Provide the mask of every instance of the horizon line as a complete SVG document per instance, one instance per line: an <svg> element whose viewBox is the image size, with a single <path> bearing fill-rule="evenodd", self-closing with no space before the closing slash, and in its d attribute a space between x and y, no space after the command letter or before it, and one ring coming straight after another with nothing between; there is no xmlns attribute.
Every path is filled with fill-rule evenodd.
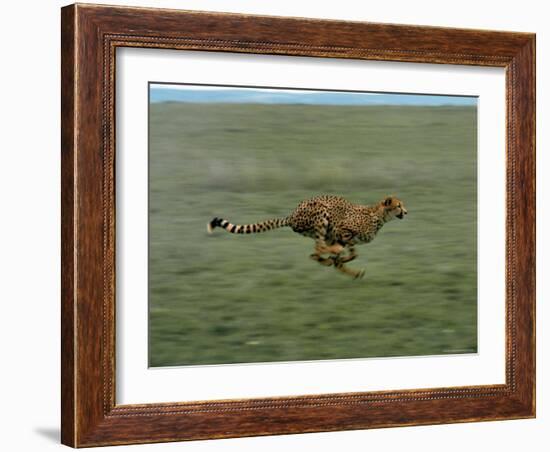
<svg viewBox="0 0 550 452"><path fill-rule="evenodd" d="M353 105L357 106L380 105L417 105L440 106L477 106L478 96L418 93L398 93L312 89L294 88L275 88L232 86L206 85L192 85L159 83L149 82L149 99L151 103L171 102L240 104L288 104L311 105Z"/></svg>

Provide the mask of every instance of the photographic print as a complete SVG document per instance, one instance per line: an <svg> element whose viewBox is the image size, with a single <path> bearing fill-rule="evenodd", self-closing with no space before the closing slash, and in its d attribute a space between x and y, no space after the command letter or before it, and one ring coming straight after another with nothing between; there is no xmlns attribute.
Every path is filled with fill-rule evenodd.
<svg viewBox="0 0 550 452"><path fill-rule="evenodd" d="M477 352L477 97L466 96L310 90L285 88L149 83L149 367L465 354Z"/></svg>
<svg viewBox="0 0 550 452"><path fill-rule="evenodd" d="M62 7L61 248L61 441L73 447L99 446L527 418L535 417L535 35L530 33L152 9L79 4Z"/></svg>

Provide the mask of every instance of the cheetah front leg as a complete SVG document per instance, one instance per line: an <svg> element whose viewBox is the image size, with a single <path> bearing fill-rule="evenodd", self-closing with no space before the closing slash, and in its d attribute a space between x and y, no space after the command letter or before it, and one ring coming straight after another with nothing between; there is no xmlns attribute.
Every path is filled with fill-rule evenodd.
<svg viewBox="0 0 550 452"><path fill-rule="evenodd" d="M354 246L348 246L348 255L344 256L338 256L338 258L341 263L345 263L353 261L358 255L357 254L355 250Z"/></svg>
<svg viewBox="0 0 550 452"><path fill-rule="evenodd" d="M358 270L352 269L344 265L344 264L339 258L335 258L334 261L334 265L336 269L342 272L350 275L354 277L354 279L359 279L363 277L365 273L365 270L363 269Z"/></svg>
<svg viewBox="0 0 550 452"><path fill-rule="evenodd" d="M357 256L354 246L349 246L349 254L345 256L338 255L334 259L334 265L336 269L344 273L348 274L352 276L356 279L362 278L365 273L365 269L357 270L351 269L343 264L354 260Z"/></svg>

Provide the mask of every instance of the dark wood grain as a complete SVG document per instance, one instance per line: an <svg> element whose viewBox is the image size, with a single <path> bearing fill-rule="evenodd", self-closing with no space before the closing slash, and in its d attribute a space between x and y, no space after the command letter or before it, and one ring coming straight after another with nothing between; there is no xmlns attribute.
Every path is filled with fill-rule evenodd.
<svg viewBox="0 0 550 452"><path fill-rule="evenodd" d="M63 417L61 432L61 439L64 444L76 444L74 424L75 418L75 406L76 388L74 384L75 368L74 355L75 333L75 324L73 320L76 313L74 290L74 251L75 247L74 234L74 167L75 147L74 143L75 131L74 85L75 71L74 8L64 8L62 12L61 49L62 96L61 101L62 120L61 141L61 228L61 255L62 259L61 284L61 300L62 304L61 317L61 388L62 392L61 409Z"/></svg>
<svg viewBox="0 0 550 452"><path fill-rule="evenodd" d="M288 18L85 5L72 5L62 9L62 442L73 447L322 431L534 417L535 411L535 129L535 38L532 34ZM119 406L115 404L115 205L114 74L116 48L125 46L378 60L505 67L506 71L507 130L506 305L506 384L500 385L256 399Z"/></svg>

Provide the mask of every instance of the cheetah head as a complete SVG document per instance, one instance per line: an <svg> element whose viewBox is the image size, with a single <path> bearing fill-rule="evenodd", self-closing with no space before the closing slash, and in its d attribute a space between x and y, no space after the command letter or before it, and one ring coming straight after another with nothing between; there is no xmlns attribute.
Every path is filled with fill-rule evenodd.
<svg viewBox="0 0 550 452"><path fill-rule="evenodd" d="M403 202L394 196L389 196L380 202L380 206L384 212L384 218L387 222L395 217L402 219L408 213Z"/></svg>

